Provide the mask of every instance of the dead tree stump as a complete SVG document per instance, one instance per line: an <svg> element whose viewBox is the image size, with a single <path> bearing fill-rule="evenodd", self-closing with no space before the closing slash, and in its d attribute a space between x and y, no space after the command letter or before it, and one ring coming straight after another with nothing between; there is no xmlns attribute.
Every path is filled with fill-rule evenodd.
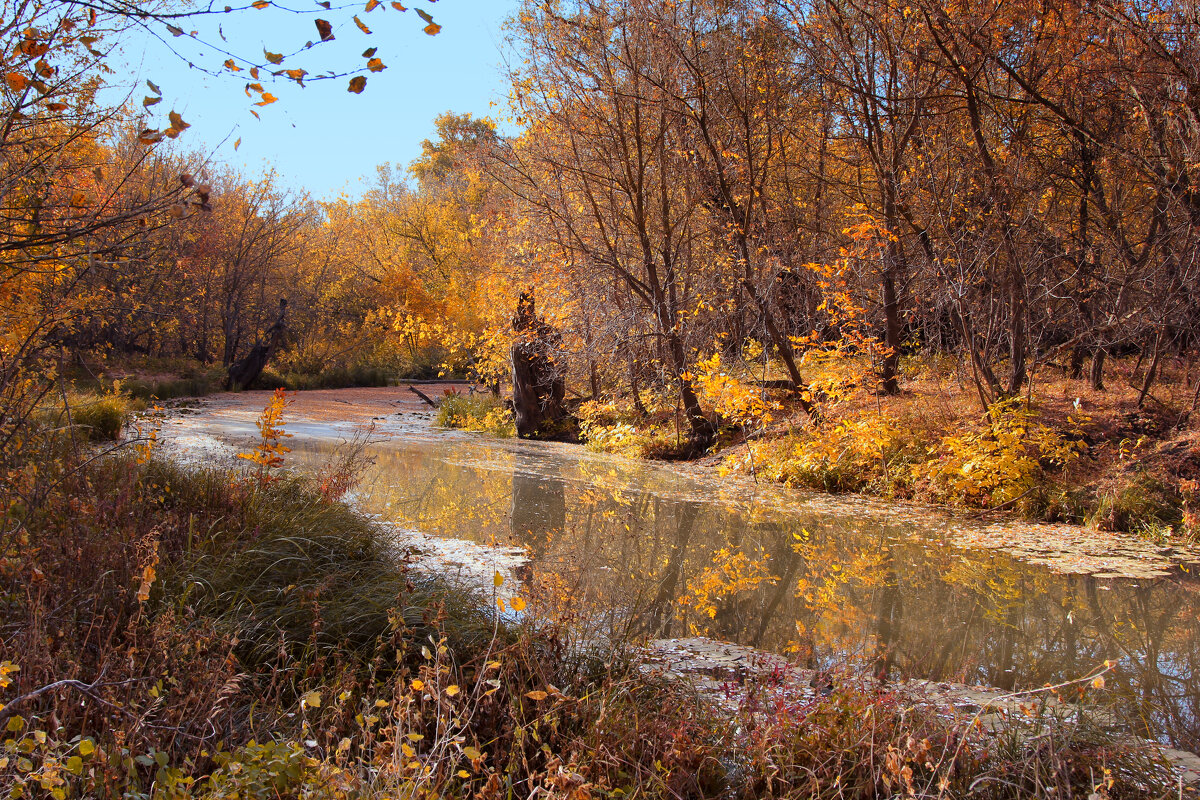
<svg viewBox="0 0 1200 800"><path fill-rule="evenodd" d="M276 321L266 330L266 341L260 340L254 345L246 356L230 364L225 382L225 388L235 390L247 388L253 384L273 356L280 343L286 328L285 321L287 298L280 298L279 315Z"/></svg>
<svg viewBox="0 0 1200 800"><path fill-rule="evenodd" d="M556 438L562 434L563 424L568 416L565 404L565 362L560 358L561 334L536 314L533 295L529 292L522 292L512 323L515 335L511 353L514 417L518 435L523 438Z"/></svg>

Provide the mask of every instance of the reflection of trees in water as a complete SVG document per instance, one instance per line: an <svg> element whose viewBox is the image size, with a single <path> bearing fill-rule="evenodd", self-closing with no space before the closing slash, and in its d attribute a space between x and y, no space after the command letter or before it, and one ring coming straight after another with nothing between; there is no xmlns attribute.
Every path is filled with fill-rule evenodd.
<svg viewBox="0 0 1200 800"><path fill-rule="evenodd" d="M1200 643L1197 639L1197 619L1196 586L1172 581L1140 585L1113 598L1114 591L1103 592L1104 582L1084 577L1086 604L1090 613L1089 628L1097 631L1110 656L1119 662L1117 676L1128 702L1119 709L1136 731L1148 737L1165 731L1172 745L1194 751L1200 746Z"/></svg>
<svg viewBox="0 0 1200 800"><path fill-rule="evenodd" d="M510 512L510 529L513 543L525 547L534 563L541 560L550 542L565 530L567 517L566 506L565 483L559 476L559 468L552 462L542 466L542 472L533 474L523 471L521 462L517 464L512 476Z"/></svg>
<svg viewBox="0 0 1200 800"><path fill-rule="evenodd" d="M619 480L608 480L610 467L589 476L581 465L519 453L491 454L486 468L410 449L379 451L379 477L370 488L373 509L428 532L486 541L492 533L528 547L542 566L568 576L571 589L620 633L626 627L651 636L683 635L677 600L691 581L713 565L713 553L724 546L761 559L778 582L720 599L714 619L694 615L684 620L725 638L777 650L799 639L809 666L829 666L853 657L867 671L1024 688L1081 676L1108 658L1119 662L1108 682L1111 692L1129 692L1118 711L1145 735L1153 732L1184 748L1200 748L1200 643L1197 636L1200 596L1189 583L1112 581L1056 575L997 554L936 546L908 537L908 528L820 513L794 518L759 509L741 510L672 491L669 478L657 474L643 491ZM383 497L395 502L391 512L379 507ZM796 596L801 580L811 589Z"/></svg>
<svg viewBox="0 0 1200 800"><path fill-rule="evenodd" d="M633 618L632 630L636 634L644 634L654 637L670 637L675 616L674 605L680 591L680 580L686 556L700 508L699 503L683 502L676 505L674 532L663 570L655 578L657 588L653 597L646 606L636 611Z"/></svg>
<svg viewBox="0 0 1200 800"><path fill-rule="evenodd" d="M882 586L878 593L879 597L875 639L874 674L879 680L887 680L891 673L895 658L895 640L902 621L903 606L894 556L890 548L886 548L886 560L881 568L883 572Z"/></svg>
<svg viewBox="0 0 1200 800"><path fill-rule="evenodd" d="M475 454L473 450L449 448L433 451L417 447L384 447L371 451L376 461L363 482L367 509L395 522L427 533L482 542L504 535L511 492L511 472L504 468L504 461L485 467L457 462L457 458L468 459Z"/></svg>

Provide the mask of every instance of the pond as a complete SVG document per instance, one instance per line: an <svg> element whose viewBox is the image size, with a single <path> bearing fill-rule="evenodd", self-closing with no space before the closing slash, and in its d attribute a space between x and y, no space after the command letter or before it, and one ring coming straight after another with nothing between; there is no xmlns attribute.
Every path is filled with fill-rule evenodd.
<svg viewBox="0 0 1200 800"><path fill-rule="evenodd" d="M995 550L957 546L972 524L909 506L794 492L718 476L706 470L607 457L578 446L497 439L439 430L424 417L410 413L386 419L368 450L374 460L356 494L363 509L395 524L441 537L523 547L530 557L525 582L593 635L658 638L703 635L788 654L806 668L852 668L896 678L928 678L1018 690L1081 677L1109 658L1117 664L1106 678L1115 713L1130 730L1183 750L1200 750L1200 584L1182 569L1168 577L1132 579L1060 573ZM294 463L311 465L327 458L348 434L348 424L290 422ZM251 396L237 413L198 412L186 417L186 428L240 443L253 433Z"/></svg>

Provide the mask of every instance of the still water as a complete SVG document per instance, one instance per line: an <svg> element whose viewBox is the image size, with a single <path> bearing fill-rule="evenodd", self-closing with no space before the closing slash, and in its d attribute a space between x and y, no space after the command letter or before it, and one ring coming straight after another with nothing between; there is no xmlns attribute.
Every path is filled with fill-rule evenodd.
<svg viewBox="0 0 1200 800"><path fill-rule="evenodd" d="M413 424L399 427L369 446L374 460L357 492L364 509L400 525L438 536L524 547L531 558L530 584L597 634L669 637L698 634L788 653L805 667L851 665L866 672L1021 689L1077 678L1111 658L1118 667L1106 677L1118 714L1132 730L1185 750L1200 751L1200 583L1188 576L1135 580L1059 574L994 551L961 549L945 542L949 522L935 514L859 499L795 493L675 467L602 456L576 446L484 438ZM317 426L290 441L296 463L326 459L340 440L336 432Z"/></svg>

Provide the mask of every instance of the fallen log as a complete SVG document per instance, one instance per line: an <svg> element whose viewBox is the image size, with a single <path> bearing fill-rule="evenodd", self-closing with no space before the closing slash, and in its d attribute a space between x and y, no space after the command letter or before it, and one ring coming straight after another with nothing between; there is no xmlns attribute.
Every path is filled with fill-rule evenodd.
<svg viewBox="0 0 1200 800"><path fill-rule="evenodd" d="M410 385L408 389L419 397L423 402L432 407L437 408L439 404L437 402L421 391Z"/></svg>

